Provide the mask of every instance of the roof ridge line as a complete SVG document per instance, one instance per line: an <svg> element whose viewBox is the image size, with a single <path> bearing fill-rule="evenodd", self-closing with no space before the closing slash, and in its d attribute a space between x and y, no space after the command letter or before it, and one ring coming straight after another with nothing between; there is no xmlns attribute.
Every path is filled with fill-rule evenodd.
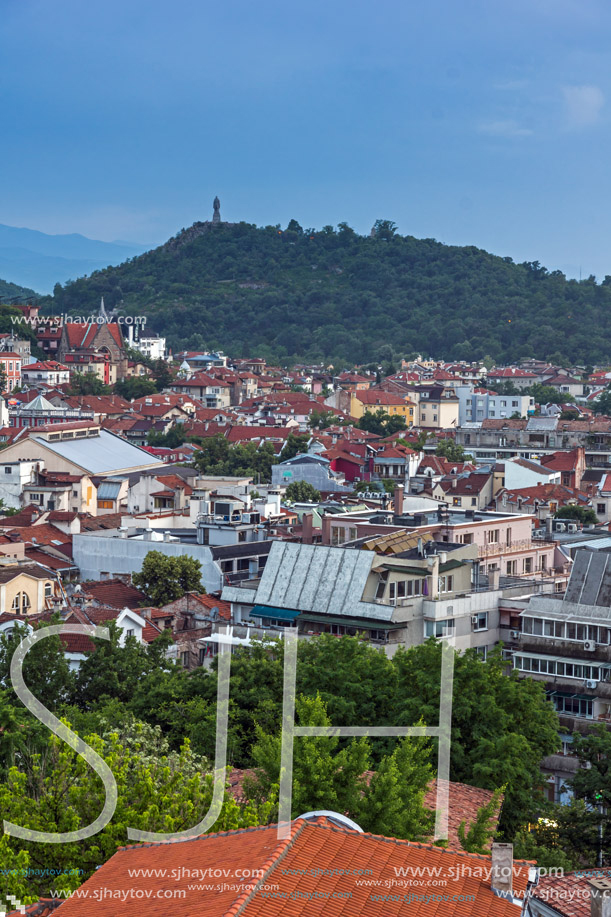
<svg viewBox="0 0 611 917"><path fill-rule="evenodd" d="M297 819L292 821L289 837L283 839L268 858L258 870L259 874L258 878L245 889L223 915L223 917L236 917L243 912L256 892L259 885L265 882L269 875L286 855L297 839L309 823L302 819Z"/></svg>
<svg viewBox="0 0 611 917"><path fill-rule="evenodd" d="M472 853L460 848L446 847L442 847L433 843L422 842L384 836L362 831L358 832L353 829L335 826L327 820L323 821L319 820L316 824L308 823L310 827L315 827L340 833L347 833L395 844L399 844L412 847L431 849L444 853L460 854L469 858L491 860L491 854L482 854ZM513 861L514 865L526 866L527 865L536 865L536 860L516 860Z"/></svg>

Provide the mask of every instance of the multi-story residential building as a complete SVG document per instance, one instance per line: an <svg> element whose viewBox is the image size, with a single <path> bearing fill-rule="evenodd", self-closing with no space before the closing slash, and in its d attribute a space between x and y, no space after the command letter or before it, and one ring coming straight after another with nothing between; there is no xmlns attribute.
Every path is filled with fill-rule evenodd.
<svg viewBox="0 0 611 917"><path fill-rule="evenodd" d="M532 515L515 515L501 512L477 511L440 505L436 510L418 512L408 515L382 510L375 519L369 517L359 519L358 515L323 517L322 544L343 544L366 537L408 531L431 536L441 543L476 545L481 574L554 580L557 589L562 590L569 577L570 559L555 543L532 538Z"/></svg>
<svg viewBox="0 0 611 917"><path fill-rule="evenodd" d="M130 334L130 346L137 350L149 359L156 360L165 359L166 353L166 337L142 337L137 340L133 340ZM130 332L133 326L130 326Z"/></svg>
<svg viewBox="0 0 611 917"><path fill-rule="evenodd" d="M21 376L23 384L33 386L43 384L47 386L55 386L69 383L70 379L70 370L67 366L56 361L43 361L28 364L23 366Z"/></svg>
<svg viewBox="0 0 611 917"><path fill-rule="evenodd" d="M537 382L539 377L534 373L517 367L513 367L494 368L488 371L487 376L487 384L494 387L494 384L511 382L516 388L521 389L528 388Z"/></svg>
<svg viewBox="0 0 611 917"><path fill-rule="evenodd" d="M375 453L372 461L373 469L371 476L372 480L382 480L386 479L394 481L403 485L409 490L411 479L417 472L421 457L419 453L403 445L390 442L372 446Z"/></svg>
<svg viewBox="0 0 611 917"><path fill-rule="evenodd" d="M187 378L179 378L172 384L171 388L174 392L186 394L200 402L207 408L221 409L230 407L231 401L231 385L223 380L215 378L203 372L197 372Z"/></svg>
<svg viewBox="0 0 611 917"><path fill-rule="evenodd" d="M459 422L459 401L452 387L448 386L422 384L414 386L409 390L418 406L418 418L417 425L423 429L432 430L453 429L457 427Z"/></svg>
<svg viewBox="0 0 611 917"><path fill-rule="evenodd" d="M458 428L455 435L456 442L464 447L478 461L515 456L542 461L543 456L559 451L571 451L577 448L583 448L587 467L611 468L611 420L596 418L572 421L540 416L525 420L486 419L479 425L469 425Z"/></svg>
<svg viewBox="0 0 611 917"><path fill-rule="evenodd" d="M21 385L21 378L22 356L15 352L11 351L0 352L0 365L5 377L5 384L4 391L9 393Z"/></svg>
<svg viewBox="0 0 611 917"><path fill-rule="evenodd" d="M219 592L225 584L240 581L257 575L264 566L272 544L258 512L244 513L241 501L226 497L214 501L213 512L201 512L195 522L186 514L173 511L122 517L122 527L73 535L74 559L79 567L83 579L101 579L111 577L124 577L140 570L148 551L159 551L169 556L191 556L201 563L201 582L207 593ZM211 502L202 495L202 506ZM223 503L230 507L229 512L223 512Z"/></svg>
<svg viewBox="0 0 611 917"><path fill-rule="evenodd" d="M573 732L587 733L594 723L611 724L611 553L581 549L576 554L570 581L564 596L534 596L526 600L504 598L500 605L500 627L507 654L514 669L528 677L542 681L566 731L562 738L562 753L545 760L543 769L547 772L550 798L561 801L566 798L565 781L576 771L576 761L569 756Z"/></svg>
<svg viewBox="0 0 611 917"><path fill-rule="evenodd" d="M479 423L490 418L510 418L516 414L521 418L534 413L535 407L534 397L526 395L499 395L487 389L475 388L470 385L454 385L454 391L459 401L459 425L462 426L467 423Z"/></svg>
<svg viewBox="0 0 611 917"><path fill-rule="evenodd" d="M484 655L498 640L498 602L503 593L517 595L536 590L552 590L552 582L504 583L479 578L478 550L475 545L442 544L427 534L402 531L365 540L344 548L273 541L267 563L261 575L223 589L222 598L232 604L232 621L247 627L270 629L294 626L305 640L324 632L339 635L359 635L383 647L389 656L399 647L416 645L433 636L445 639L459 651L474 647Z"/></svg>
<svg viewBox="0 0 611 917"><path fill-rule="evenodd" d="M391 416L399 416L404 418L407 427L411 427L415 421L416 405L405 395L390 392L376 388L365 390L358 390L348 393L349 398L339 397L335 406L356 418L360 418L367 412L375 413L380 410ZM345 395L346 393L339 391L336 395Z"/></svg>

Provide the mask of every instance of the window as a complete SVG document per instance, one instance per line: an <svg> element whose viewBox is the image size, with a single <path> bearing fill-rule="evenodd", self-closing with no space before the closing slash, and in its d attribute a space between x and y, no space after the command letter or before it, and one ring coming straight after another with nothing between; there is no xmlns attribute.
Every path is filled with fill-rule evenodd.
<svg viewBox="0 0 611 917"><path fill-rule="evenodd" d="M606 504L602 503L598 503L596 512L600 515L604 515L606 512Z"/></svg>
<svg viewBox="0 0 611 917"><path fill-rule="evenodd" d="M181 661L183 668L187 668L189 664L189 651L185 651L181 653Z"/></svg>
<svg viewBox="0 0 611 917"><path fill-rule="evenodd" d="M5 466L5 473L7 474L11 474L12 472L12 470L10 466Z"/></svg>
<svg viewBox="0 0 611 917"><path fill-rule="evenodd" d="M452 574L447 576L440 576L439 587L441 593L452 592L453 590L453 578Z"/></svg>
<svg viewBox="0 0 611 917"><path fill-rule="evenodd" d="M478 655L482 658L482 661L485 661L487 657L487 646L480 646L475 648Z"/></svg>
<svg viewBox="0 0 611 917"><path fill-rule="evenodd" d="M506 400L501 400L501 407L506 407L507 405L507 404Z"/></svg>
<svg viewBox="0 0 611 917"><path fill-rule="evenodd" d="M471 504L472 506L476 506L477 504L477 499L476 497L472 497L471 500Z"/></svg>
<svg viewBox="0 0 611 917"><path fill-rule="evenodd" d="M497 529L495 530L489 530L487 533L487 542L490 544L499 542L499 530Z"/></svg>
<svg viewBox="0 0 611 917"><path fill-rule="evenodd" d="M533 557L527 557L529 558L524 558L523 563L523 573L533 573Z"/></svg>
<svg viewBox="0 0 611 917"><path fill-rule="evenodd" d="M134 636L134 629L132 628L130 628L126 630L126 636L131 637L129 636Z"/></svg>
<svg viewBox="0 0 611 917"><path fill-rule="evenodd" d="M53 593L53 584L51 583L46 583L44 588L44 592L45 598L47 598L52 597Z"/></svg>
<svg viewBox="0 0 611 917"><path fill-rule="evenodd" d="M73 498L78 498L78 492L77 490L73 490Z"/></svg>
<svg viewBox="0 0 611 917"><path fill-rule="evenodd" d="M450 636L454 636L455 623L454 619L441 619L443 620L429 621L425 621L425 636L428 637L433 636L437 638Z"/></svg>
<svg viewBox="0 0 611 917"><path fill-rule="evenodd" d="M475 631L480 631L488 629L488 612L482 612L473 616L477 619L474 623L473 627Z"/></svg>
<svg viewBox="0 0 611 917"><path fill-rule="evenodd" d="M113 502L110 500L99 500L98 503L98 508L101 509L112 509L113 507Z"/></svg>
<svg viewBox="0 0 611 917"><path fill-rule="evenodd" d="M12 610L17 613L26 614L31 605L28 594L24 592L20 592L15 595L12 604Z"/></svg>

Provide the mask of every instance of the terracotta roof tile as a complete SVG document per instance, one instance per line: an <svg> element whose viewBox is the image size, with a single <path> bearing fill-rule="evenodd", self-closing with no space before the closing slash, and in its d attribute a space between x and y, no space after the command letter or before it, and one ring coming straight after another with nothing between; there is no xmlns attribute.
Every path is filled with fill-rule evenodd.
<svg viewBox="0 0 611 917"><path fill-rule="evenodd" d="M134 913L133 900L122 901L99 894L103 888L128 889L146 894L146 917L166 917L170 910L162 892L184 890L185 897L172 896L171 917L188 917L195 913L213 917L335 917L419 917L426 911L427 917L445 917L450 912L461 917L488 917L516 917L516 905L495 895L489 883L490 857L350 831L320 819L315 822L293 821L287 838L278 840L276 825L202 836L188 841L122 848L85 883L79 896L74 895L61 906L61 917L126 917ZM432 869L448 882L437 897L422 904L416 899L404 901L404 889L384 884L397 878L397 869L407 867ZM529 862L515 861L513 883L515 891L523 895L528 885ZM224 882L193 885L206 869L223 869ZM171 878L150 875L156 869L168 870ZM374 885L356 884L362 875L370 877ZM444 894L460 896L449 908ZM274 885L274 894L265 895L262 885ZM422 887L409 890L422 895Z"/></svg>
<svg viewBox="0 0 611 917"><path fill-rule="evenodd" d="M144 593L134 587L126 584L121 579L110 579L97 582L83 583L83 590L87 595L92 595L95 600L105 605L122 610L125 606L136 610L145 599Z"/></svg>

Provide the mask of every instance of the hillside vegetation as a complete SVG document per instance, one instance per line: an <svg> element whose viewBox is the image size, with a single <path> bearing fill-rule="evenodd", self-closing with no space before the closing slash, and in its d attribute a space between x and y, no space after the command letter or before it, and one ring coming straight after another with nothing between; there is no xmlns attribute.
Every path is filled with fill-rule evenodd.
<svg viewBox="0 0 611 917"><path fill-rule="evenodd" d="M4 280L0 280L0 303L4 303L9 304L15 302L25 303L36 301L40 296L32 290Z"/></svg>
<svg viewBox="0 0 611 917"><path fill-rule="evenodd" d="M593 276L583 281L567 280L560 271L549 272L537 262L518 264L473 247L457 247L397 234L391 222L378 220L373 237L357 235L348 225L305 231L293 220L286 229L240 224L195 224L160 247L122 264L55 288L54 299L46 303L47 311L87 314L97 308L102 294L107 306L118 305L128 313L148 316L147 333L152 330L167 336L170 347L220 348L234 355L258 355L285 362L298 359L339 363L365 363L417 352L454 359L490 358L497 363L533 356L560 362L590 363L611 360L611 276L599 284Z"/></svg>

